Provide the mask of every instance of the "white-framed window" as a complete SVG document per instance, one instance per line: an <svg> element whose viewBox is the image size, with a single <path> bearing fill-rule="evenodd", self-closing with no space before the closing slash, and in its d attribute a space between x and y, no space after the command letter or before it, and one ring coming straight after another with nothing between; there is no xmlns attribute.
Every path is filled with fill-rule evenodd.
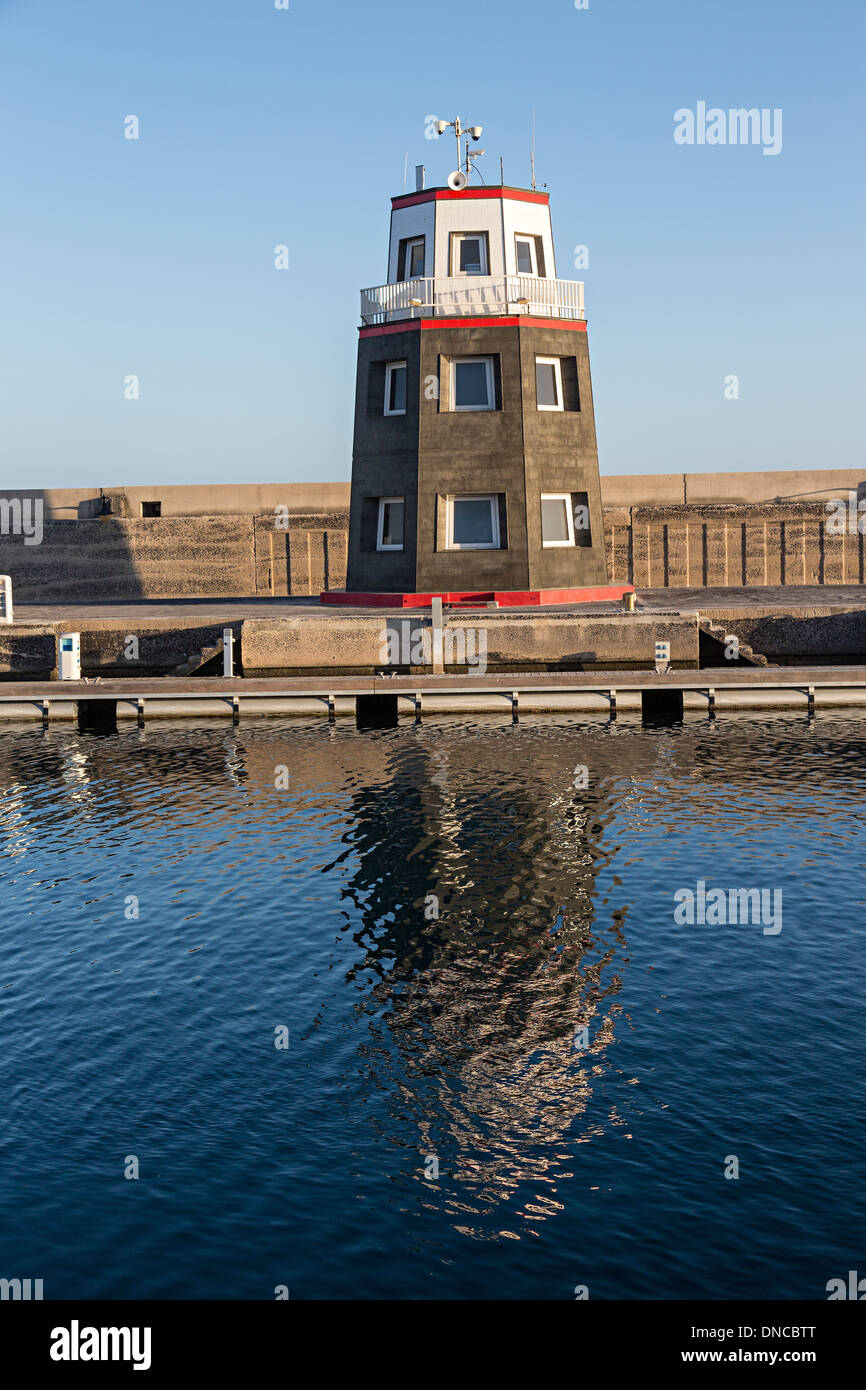
<svg viewBox="0 0 866 1390"><path fill-rule="evenodd" d="M424 276L425 268L425 236L404 238L398 243L397 282L404 282Z"/></svg>
<svg viewBox="0 0 866 1390"><path fill-rule="evenodd" d="M517 274L536 277L538 274L535 237L516 235L516 256Z"/></svg>
<svg viewBox="0 0 866 1390"><path fill-rule="evenodd" d="M575 540L570 493L562 494L541 494L542 544L544 548L553 547L574 546Z"/></svg>
<svg viewBox="0 0 866 1390"><path fill-rule="evenodd" d="M377 535L377 550L402 550L404 529L404 497L399 497L379 498L379 505Z"/></svg>
<svg viewBox="0 0 866 1390"><path fill-rule="evenodd" d="M562 411L564 409L563 400L560 358L536 357L536 386L538 410Z"/></svg>
<svg viewBox="0 0 866 1390"><path fill-rule="evenodd" d="M385 373L385 387L384 412L385 416L405 415L407 398L407 361L394 361L386 364Z"/></svg>
<svg viewBox="0 0 866 1390"><path fill-rule="evenodd" d="M488 356L451 358L451 409L457 411L490 411L496 409L493 356Z"/></svg>
<svg viewBox="0 0 866 1390"><path fill-rule="evenodd" d="M446 515L446 545L448 549L459 550L498 549L500 544L499 529L499 505L497 496L490 493L448 497Z"/></svg>
<svg viewBox="0 0 866 1390"><path fill-rule="evenodd" d="M411 280L423 277L425 268L425 241L424 237L407 240L406 248L405 275L406 280Z"/></svg>
<svg viewBox="0 0 866 1390"><path fill-rule="evenodd" d="M546 278L545 260L543 239L540 235L515 233L515 261L517 274L541 278Z"/></svg>
<svg viewBox="0 0 866 1390"><path fill-rule="evenodd" d="M487 233L466 233L452 233L452 275L471 275L488 276Z"/></svg>

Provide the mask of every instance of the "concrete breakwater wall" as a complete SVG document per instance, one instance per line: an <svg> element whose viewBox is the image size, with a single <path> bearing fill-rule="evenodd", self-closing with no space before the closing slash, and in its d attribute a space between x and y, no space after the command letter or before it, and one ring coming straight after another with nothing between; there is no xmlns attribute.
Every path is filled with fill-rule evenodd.
<svg viewBox="0 0 866 1390"><path fill-rule="evenodd" d="M41 501L46 520L89 520L97 517L106 503L119 520L143 517L257 515L282 507L292 514L312 515L349 513L350 485L348 481L331 482L150 485L52 489L12 489L20 500ZM601 476L602 503L607 507L752 504L824 501L854 492L859 498L866 493L866 479L858 469L825 469L619 475Z"/></svg>
<svg viewBox="0 0 866 1390"><path fill-rule="evenodd" d="M695 612L581 613L445 612L442 655L445 670L477 675L497 671L646 671L652 667L656 641L669 641L674 670L729 669L751 664L748 654L735 663L726 653L730 633L774 664L816 666L862 661L866 646L866 608L840 604L786 607L777 596L766 604L715 606ZM56 681L56 639L63 630L81 629L82 674L91 679L133 681L142 677L184 676L206 692L222 671L221 639L226 621L202 605L202 614L148 617L146 608L117 616L0 625L0 696L7 681ZM233 617L237 670L246 680L276 676L337 676L406 670L418 674L433 667L431 617L412 612L354 616L302 605L293 617Z"/></svg>
<svg viewBox="0 0 866 1390"><path fill-rule="evenodd" d="M672 669L695 670L700 666L701 640L697 615L517 615L498 612L445 615L442 655L445 670L481 675L488 671L644 670L652 666L656 641L669 641ZM238 669L246 679L274 676L372 674L378 670L420 673L433 670L431 618L412 613L353 617L329 611L310 610L298 618L258 618L233 621ZM88 623L81 634L82 673L89 678L134 680L142 676L174 676L180 663L201 647L209 653L222 637L221 623L197 623L185 617L180 619L162 618L144 626L101 619ZM56 638L68 623L0 627L0 687L7 680L56 680ZM221 652L197 678L207 690L210 677L222 673ZM130 626L137 642L130 648Z"/></svg>
<svg viewBox="0 0 866 1390"><path fill-rule="evenodd" d="M766 504L606 507L604 513L610 582L629 582L640 588L779 586L859 584L866 579L864 536L846 523L845 534L837 534L827 526L831 516L823 502Z"/></svg>
<svg viewBox="0 0 866 1390"><path fill-rule="evenodd" d="M308 595L345 585L348 518L346 514L291 515L287 518L268 513L260 515L176 516L148 519L111 519L44 522L41 544L27 544L24 536L0 536L0 572L12 576L14 601L40 603L126 599L250 597L295 594Z"/></svg>
<svg viewBox="0 0 866 1390"><path fill-rule="evenodd" d="M20 603L146 598L216 598L309 595L345 586L348 517L345 511L279 514L267 511L252 514L170 515L148 518L113 517L97 520L44 520L41 544L31 544L21 535L0 535L0 572L12 575L14 598ZM829 515L823 500L764 503L604 506L608 579L642 588L729 586L860 584L866 582L864 539L853 524L837 535L828 526Z"/></svg>
<svg viewBox="0 0 866 1390"><path fill-rule="evenodd" d="M652 664L656 641L670 642L672 669L698 669L700 648L697 616L693 615L578 616L574 614L514 615L502 611L485 615L451 614L444 624L443 658L445 670L481 671L580 670L602 667L607 670L645 669ZM242 661L245 675L264 677L291 673L366 672L382 669L425 671L431 667L430 619L408 613L404 616L352 617L328 613L327 619L249 619L242 624Z"/></svg>
<svg viewBox="0 0 866 1390"><path fill-rule="evenodd" d="M116 677L125 679L141 675L173 675L182 664L195 654L221 647L225 622L195 622L183 617L149 624L98 622L16 623L12 626L0 625L0 680L13 679L52 680L57 676L57 638L63 631L80 630L82 672L89 677ZM242 622L230 623L237 641L240 637ZM131 646L129 637L134 635L135 645Z"/></svg>

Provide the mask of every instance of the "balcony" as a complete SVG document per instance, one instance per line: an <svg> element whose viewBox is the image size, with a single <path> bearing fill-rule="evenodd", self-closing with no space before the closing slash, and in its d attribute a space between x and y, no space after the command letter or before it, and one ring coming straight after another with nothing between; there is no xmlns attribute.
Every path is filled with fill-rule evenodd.
<svg viewBox="0 0 866 1390"><path fill-rule="evenodd" d="M519 275L494 277L465 276L448 278L420 278L361 290L361 317L363 326L375 326L414 318L474 316L512 316L522 313L532 316L570 320L585 320L584 283Z"/></svg>

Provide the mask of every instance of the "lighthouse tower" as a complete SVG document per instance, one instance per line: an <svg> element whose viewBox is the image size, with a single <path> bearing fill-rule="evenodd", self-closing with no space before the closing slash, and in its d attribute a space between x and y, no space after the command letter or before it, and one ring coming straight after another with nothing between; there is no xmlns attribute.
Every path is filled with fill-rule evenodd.
<svg viewBox="0 0 866 1390"><path fill-rule="evenodd" d="M348 591L417 594L493 591L564 591L607 584L596 439L582 282L558 279L547 192L533 189L472 185L461 170L440 186L392 198L387 283L361 292L347 587Z"/></svg>

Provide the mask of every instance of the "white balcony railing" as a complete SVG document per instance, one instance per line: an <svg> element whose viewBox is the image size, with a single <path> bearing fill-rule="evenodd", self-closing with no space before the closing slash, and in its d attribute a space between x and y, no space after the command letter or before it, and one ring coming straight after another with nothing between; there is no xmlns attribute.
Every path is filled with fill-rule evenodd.
<svg viewBox="0 0 866 1390"><path fill-rule="evenodd" d="M418 317L495 316L524 314L552 318L584 320L584 283L519 275L495 277L468 276L444 278L421 278L361 290L361 315L363 326L372 326Z"/></svg>

